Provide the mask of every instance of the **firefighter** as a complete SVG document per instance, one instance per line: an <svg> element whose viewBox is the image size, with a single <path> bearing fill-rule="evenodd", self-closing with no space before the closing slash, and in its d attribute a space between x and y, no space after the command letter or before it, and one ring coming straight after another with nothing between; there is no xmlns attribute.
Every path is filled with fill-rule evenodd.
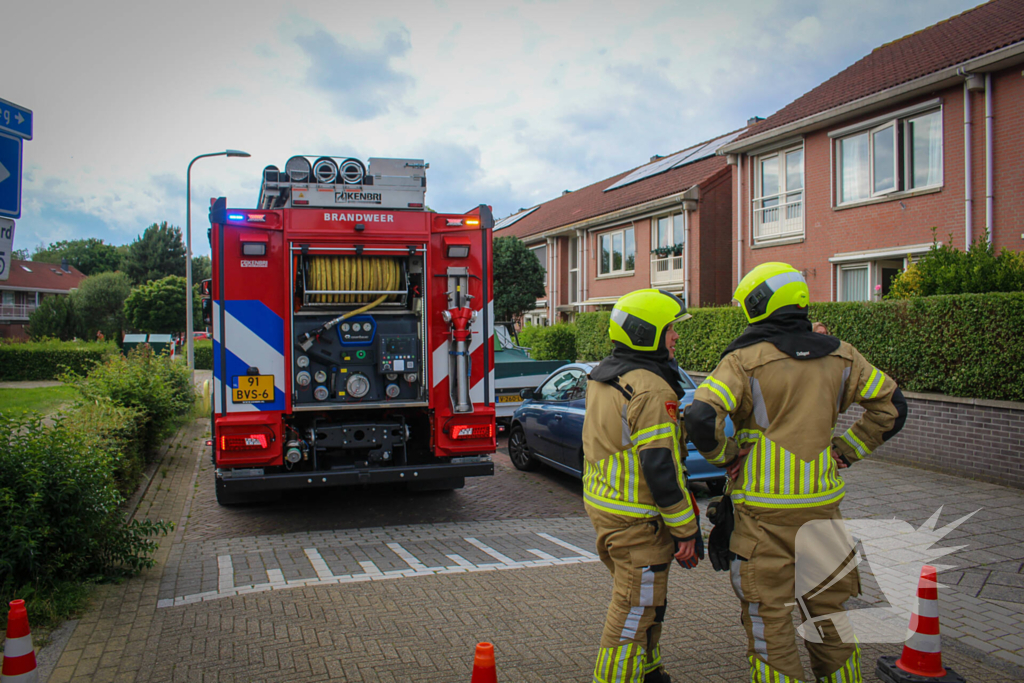
<svg viewBox="0 0 1024 683"><path fill-rule="evenodd" d="M901 429L908 413L905 399L893 380L864 359L854 347L832 336L814 333L807 314L808 287L801 273L785 263L765 263L756 267L742 279L734 295L750 324L727 348L718 365L697 390L694 401L685 411L684 424L692 442L711 463L728 468L731 479L731 504L728 496L707 513L716 525L709 540L708 554L715 569L728 569L741 606L741 618L747 634L751 681L788 683L804 679L791 615L794 603L800 603L804 619L814 619L821 632L820 642L806 642L816 682L860 683L859 650L849 629L842 603L861 591L853 554L848 565L828 563L830 574L817 590L795 597L796 561L796 536L802 525L813 520L837 520L810 525L809 530L831 526L846 538L841 554L854 550L842 522L839 508L845 485L836 472L872 453ZM838 414L856 402L865 410L861 418L838 437L832 437ZM726 415L732 415L737 440L724 437Z"/></svg>
<svg viewBox="0 0 1024 683"><path fill-rule="evenodd" d="M704 555L697 505L687 488L677 402L683 395L674 350L677 336L672 323L689 318L683 300L659 289L644 289L621 296L611 313L609 334L614 344L613 353L590 372L583 429L585 506L596 531L598 554L613 576L613 593L607 614L593 678L596 683L668 683L670 679L661 666L659 642L665 610L668 569L673 558L686 568L693 568Z"/></svg>

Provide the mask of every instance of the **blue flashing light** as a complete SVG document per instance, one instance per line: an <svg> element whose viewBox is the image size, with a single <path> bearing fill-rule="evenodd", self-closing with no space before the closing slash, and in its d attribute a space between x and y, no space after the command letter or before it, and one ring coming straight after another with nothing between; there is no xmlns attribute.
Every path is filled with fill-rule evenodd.
<svg viewBox="0 0 1024 683"><path fill-rule="evenodd" d="M246 220L245 214L234 213L232 214L228 214L228 219L235 221L242 221Z"/></svg>

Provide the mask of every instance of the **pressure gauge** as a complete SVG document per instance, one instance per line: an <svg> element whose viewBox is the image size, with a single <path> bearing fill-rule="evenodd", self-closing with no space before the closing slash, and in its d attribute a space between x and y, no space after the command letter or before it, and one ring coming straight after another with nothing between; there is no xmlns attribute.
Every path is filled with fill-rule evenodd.
<svg viewBox="0 0 1024 683"><path fill-rule="evenodd" d="M327 399L329 395L328 389L323 386L317 386L314 391L314 398L319 401L323 401Z"/></svg>
<svg viewBox="0 0 1024 683"><path fill-rule="evenodd" d="M343 323L341 326L342 332L346 332L350 331L351 327L349 323Z"/></svg>
<svg viewBox="0 0 1024 683"><path fill-rule="evenodd" d="M305 368L309 366L310 361L308 357L303 355L301 355L296 358L296 362L297 366L301 368Z"/></svg>
<svg viewBox="0 0 1024 683"><path fill-rule="evenodd" d="M315 373L314 377L315 381L322 384L326 381L327 377L327 372L320 370Z"/></svg>
<svg viewBox="0 0 1024 683"><path fill-rule="evenodd" d="M388 381L393 381L397 379L397 373L389 373L385 375Z"/></svg>
<svg viewBox="0 0 1024 683"><path fill-rule="evenodd" d="M346 386L346 391L348 395L354 398L361 398L367 395L370 389L370 383L367 377L360 373L354 373L347 379Z"/></svg>
<svg viewBox="0 0 1024 683"><path fill-rule="evenodd" d="M311 374L307 371L301 371L296 375L296 380L297 384L304 387L309 385L311 381Z"/></svg>
<svg viewBox="0 0 1024 683"><path fill-rule="evenodd" d="M372 324L368 322L367 322L363 324L363 330L366 332L370 332L372 329Z"/></svg>
<svg viewBox="0 0 1024 683"><path fill-rule="evenodd" d="M392 399L397 398L400 392L400 387L396 384L388 384L385 391L387 397Z"/></svg>
<svg viewBox="0 0 1024 683"><path fill-rule="evenodd" d="M415 383L418 378L416 373L407 373L403 376L405 380L410 383Z"/></svg>

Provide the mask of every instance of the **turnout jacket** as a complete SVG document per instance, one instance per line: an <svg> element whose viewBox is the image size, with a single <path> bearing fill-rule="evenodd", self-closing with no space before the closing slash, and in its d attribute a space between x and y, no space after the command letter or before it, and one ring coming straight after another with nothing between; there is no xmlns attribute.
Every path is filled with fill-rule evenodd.
<svg viewBox="0 0 1024 683"><path fill-rule="evenodd" d="M626 525L661 516L673 537L686 538L698 532L696 517L686 485L686 472L683 460L685 437L678 415L678 396L662 377L646 369L634 369L617 378L617 385L593 380L588 381L583 437L585 459L583 480L585 504L589 507L618 517Z"/></svg>
<svg viewBox="0 0 1024 683"><path fill-rule="evenodd" d="M696 392L694 403L687 410L685 421L695 447L713 464L724 467L731 462L742 447L752 447L731 493L733 502L767 519L801 510L800 518L832 517L845 493L832 452L837 452L851 463L870 454L901 428L906 415L906 404L894 381L872 365L850 344L842 342L834 352L819 358L799 360L785 354L768 341L735 350L725 356ZM861 418L842 434L833 436L839 414L856 402L865 409ZM725 416L731 415L735 426L735 437L725 438Z"/></svg>

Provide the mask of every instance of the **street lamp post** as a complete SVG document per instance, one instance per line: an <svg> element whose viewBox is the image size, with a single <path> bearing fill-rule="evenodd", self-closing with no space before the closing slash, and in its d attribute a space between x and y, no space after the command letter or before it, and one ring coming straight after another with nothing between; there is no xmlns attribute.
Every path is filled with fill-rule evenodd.
<svg viewBox="0 0 1024 683"><path fill-rule="evenodd" d="M190 373L190 377L194 382L194 345L192 276L191 223L190 177L192 165L201 158L218 156L239 157L251 157L249 153L238 150L229 149L221 152L202 154L197 156L189 163L187 171L187 200L186 223L186 294L187 366Z"/></svg>

